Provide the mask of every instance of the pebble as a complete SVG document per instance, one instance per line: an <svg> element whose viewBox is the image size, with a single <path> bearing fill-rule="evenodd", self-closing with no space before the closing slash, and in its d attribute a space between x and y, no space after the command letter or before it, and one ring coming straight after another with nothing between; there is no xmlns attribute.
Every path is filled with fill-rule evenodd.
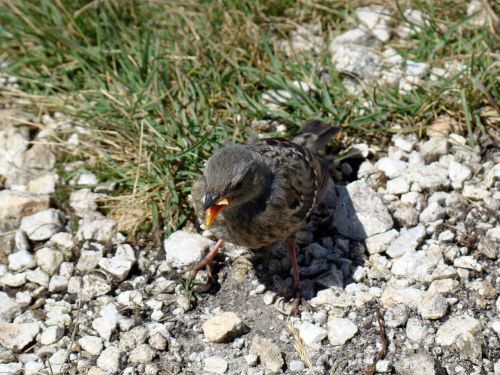
<svg viewBox="0 0 500 375"><path fill-rule="evenodd" d="M204 253L213 243L212 241L196 233L191 233L181 230L173 233L167 238L165 239L163 244L165 251L167 264L175 268L182 268L200 261Z"/></svg>
<svg viewBox="0 0 500 375"><path fill-rule="evenodd" d="M92 322L92 326L103 340L109 341L111 337L117 326L119 315L117 308L114 304L107 304L102 307L100 311L100 317L96 318Z"/></svg>
<svg viewBox="0 0 500 375"><path fill-rule="evenodd" d="M21 310L19 305L6 293L0 290L0 320L6 321L8 322L12 320L17 313Z"/></svg>
<svg viewBox="0 0 500 375"><path fill-rule="evenodd" d="M250 348L250 353L255 355L259 357L262 364L265 368L271 372L279 372L282 368L284 364L284 360L279 346L275 344L272 340L262 337L259 335L255 335L252 340Z"/></svg>
<svg viewBox="0 0 500 375"><path fill-rule="evenodd" d="M417 308L423 292L421 290L411 287L399 287L388 285L384 290L381 299L382 305L386 308L398 304L403 304L415 309Z"/></svg>
<svg viewBox="0 0 500 375"><path fill-rule="evenodd" d="M418 304L418 311L421 316L425 319L432 320L439 319L445 316L448 308L448 304L446 299L439 293L434 291L425 291L422 295L420 300Z"/></svg>
<svg viewBox="0 0 500 375"><path fill-rule="evenodd" d="M111 291L111 287L107 281L99 275L95 274L88 274L82 277L83 284L82 287L82 297L84 301L89 301L96 297L107 294ZM68 293L71 289L70 288L71 282L73 278L70 278L68 286ZM75 278L74 281L78 282ZM79 291L79 286L77 291Z"/></svg>
<svg viewBox="0 0 500 375"><path fill-rule="evenodd" d="M61 251L55 250L49 247L45 247L36 251L35 255L38 266L45 272L50 275L52 275L57 272L61 264L64 260L64 256Z"/></svg>
<svg viewBox="0 0 500 375"><path fill-rule="evenodd" d="M77 270L78 270L82 273L87 273L95 269L99 263L103 255L102 250L81 250L80 256L76 265Z"/></svg>
<svg viewBox="0 0 500 375"><path fill-rule="evenodd" d="M305 365L303 361L299 360L292 360L288 365L288 369L293 372L300 372L304 371L305 367Z"/></svg>
<svg viewBox="0 0 500 375"><path fill-rule="evenodd" d="M204 363L204 371L215 374L225 374L228 368L228 363L224 358L216 356L213 356L205 358Z"/></svg>
<svg viewBox="0 0 500 375"><path fill-rule="evenodd" d="M460 336L467 333L471 335L475 335L479 333L481 329L481 325L480 321L474 318L465 315L463 316L454 316L450 317L447 321L440 326L436 334L436 344L443 346L450 346L456 343Z"/></svg>
<svg viewBox="0 0 500 375"><path fill-rule="evenodd" d="M138 364L142 363L143 364L149 363L152 361L156 354L154 350L147 344L140 344L140 345L133 349L129 354L129 358L128 358L131 363Z"/></svg>
<svg viewBox="0 0 500 375"><path fill-rule="evenodd" d="M403 357L397 360L394 366L398 375L440 375L446 373L437 362L431 355L425 352L419 352L408 357Z"/></svg>
<svg viewBox="0 0 500 375"><path fill-rule="evenodd" d="M357 181L351 183L344 188L339 188L340 192L336 206L334 216L334 225L341 234L351 239L358 240L363 240L376 234L385 232L393 228L393 220L387 209L378 195L363 181Z"/></svg>
<svg viewBox="0 0 500 375"><path fill-rule="evenodd" d="M415 250L425 237L426 233L425 228L422 224L418 224L417 226L409 229L403 228L401 230L398 237L390 244L386 252L391 258L396 258L402 256L407 253L415 251Z"/></svg>
<svg viewBox="0 0 500 375"><path fill-rule="evenodd" d="M82 349L86 351L92 355L96 356L100 354L102 350L103 346L103 342L101 338L96 336L85 335L78 340L78 342Z"/></svg>
<svg viewBox="0 0 500 375"><path fill-rule="evenodd" d="M406 325L406 335L408 339L416 343L422 342L426 335L427 327L423 321L418 318L409 318Z"/></svg>
<svg viewBox="0 0 500 375"><path fill-rule="evenodd" d="M467 199L476 200L484 200L490 197L490 194L488 190L483 187L474 185L465 185L462 192L463 197Z"/></svg>
<svg viewBox="0 0 500 375"><path fill-rule="evenodd" d="M49 195L40 195L22 191L6 190L0 190L0 220L11 219L17 219L34 214L38 212L47 210L49 208L50 200Z"/></svg>
<svg viewBox="0 0 500 375"><path fill-rule="evenodd" d="M331 317L328 321L327 325L328 333L328 337L330 344L335 346L339 345L343 345L350 339L358 332L358 327L350 319L346 318L339 318Z"/></svg>
<svg viewBox="0 0 500 375"><path fill-rule="evenodd" d="M448 141L446 137L433 137L421 144L420 148L420 152L425 161L428 163L438 160L440 156L448 154Z"/></svg>
<svg viewBox="0 0 500 375"><path fill-rule="evenodd" d="M22 270L36 267L36 262L33 256L29 251L25 250L21 250L16 252L9 255L8 258L8 268L13 271L17 272Z"/></svg>
<svg viewBox="0 0 500 375"><path fill-rule="evenodd" d="M445 216L445 209L440 205L436 202L432 202L422 211L419 217L420 223L426 224L431 222L435 222L437 220L443 219Z"/></svg>
<svg viewBox="0 0 500 375"><path fill-rule="evenodd" d="M482 270L482 266L472 257L474 256L463 256L456 258L453 263L455 267L473 270L479 272L483 271Z"/></svg>
<svg viewBox="0 0 500 375"><path fill-rule="evenodd" d="M99 356L97 360L97 366L101 369L105 371L110 374L115 374L119 372L123 362L124 358L124 353L119 350L116 346L108 346Z"/></svg>
<svg viewBox="0 0 500 375"><path fill-rule="evenodd" d="M405 162L400 160L392 159L388 157L382 157L374 166L380 171L384 173L389 179L393 179L404 175L405 171L407 170L408 164Z"/></svg>
<svg viewBox="0 0 500 375"><path fill-rule="evenodd" d="M57 275L53 275L49 282L48 288L50 292L61 292L65 291L68 287L68 278L64 276Z"/></svg>
<svg viewBox="0 0 500 375"><path fill-rule="evenodd" d="M5 347L12 350L17 351L21 351L29 344L33 341L40 331L40 327L39 323L9 323L0 321L0 344Z"/></svg>
<svg viewBox="0 0 500 375"><path fill-rule="evenodd" d="M63 216L60 210L50 208L46 210L38 212L29 216L24 216L21 220L20 229L24 231L30 240L35 241L40 241L47 240L55 233L62 231L63 227Z"/></svg>
<svg viewBox="0 0 500 375"><path fill-rule="evenodd" d="M396 222L402 226L407 228L416 226L418 223L418 219L419 215L417 209L411 204L403 202L396 202L393 208L393 216Z"/></svg>
<svg viewBox="0 0 500 375"><path fill-rule="evenodd" d="M91 217L85 216L82 221L76 235L76 239L80 241L86 240L87 241L94 241L102 243L108 243L112 241L116 236L117 228L117 224L115 220L104 218L96 219L95 217Z"/></svg>
<svg viewBox="0 0 500 375"><path fill-rule="evenodd" d="M409 192L410 188L410 186L405 176L400 176L388 181L386 187L386 192L389 194L400 195Z"/></svg>
<svg viewBox="0 0 500 375"><path fill-rule="evenodd" d="M317 348L321 347L321 341L327 337L327 331L319 326L315 324L306 321L301 323L298 327L299 334L302 339L307 346L311 348Z"/></svg>
<svg viewBox="0 0 500 375"><path fill-rule="evenodd" d="M40 343L43 345L50 345L57 342L63 336L64 332L64 327L62 327L58 325L52 325L54 326L50 326L43 330L43 331L40 338Z"/></svg>
<svg viewBox="0 0 500 375"><path fill-rule="evenodd" d="M405 175L409 183L412 184L412 190L417 186L422 190L436 191L440 189L447 189L450 185L450 181L448 178L448 170L442 166L437 162L434 162L429 165L426 165L416 169L411 168L406 171Z"/></svg>
<svg viewBox="0 0 500 375"><path fill-rule="evenodd" d="M396 328L405 325L409 317L409 310L405 305L401 304L396 304L386 309L384 316L384 321L386 326L390 328Z"/></svg>
<svg viewBox="0 0 500 375"><path fill-rule="evenodd" d="M378 360L375 367L376 371L382 373L389 372L391 368L391 362L388 360Z"/></svg>
<svg viewBox="0 0 500 375"><path fill-rule="evenodd" d="M247 328L239 316L233 312L223 312L209 319L202 324L203 331L208 340L212 342L222 342L241 334L244 333Z"/></svg>
<svg viewBox="0 0 500 375"><path fill-rule="evenodd" d="M448 172L452 185L453 189L461 189L464 182L471 178L472 172L470 168L451 159L448 166Z"/></svg>
<svg viewBox="0 0 500 375"><path fill-rule="evenodd" d="M252 367L257 365L258 361L258 356L254 354L247 354L249 355L245 355L244 358L247 365Z"/></svg>

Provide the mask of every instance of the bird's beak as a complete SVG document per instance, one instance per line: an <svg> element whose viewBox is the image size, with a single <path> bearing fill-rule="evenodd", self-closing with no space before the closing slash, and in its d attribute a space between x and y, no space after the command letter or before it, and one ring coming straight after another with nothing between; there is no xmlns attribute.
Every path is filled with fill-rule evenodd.
<svg viewBox="0 0 500 375"><path fill-rule="evenodd" d="M206 217L205 218L205 229L209 229L208 228L216 217L222 210L224 208L229 204L228 197L220 197L214 193L206 193L204 199L203 209L204 209Z"/></svg>

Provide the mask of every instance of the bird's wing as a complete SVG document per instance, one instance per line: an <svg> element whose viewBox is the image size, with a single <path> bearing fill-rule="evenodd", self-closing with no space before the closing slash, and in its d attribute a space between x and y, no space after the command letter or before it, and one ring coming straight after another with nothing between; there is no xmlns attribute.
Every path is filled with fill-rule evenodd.
<svg viewBox="0 0 500 375"><path fill-rule="evenodd" d="M277 202L278 205L286 205L282 208L288 209L291 215L301 221L308 217L316 206L327 187L329 175L328 165L325 160L318 155L313 154L310 150L295 143L281 138L271 138L261 140L249 145L253 150L263 156L272 167L277 176L276 189L281 190L276 192L275 196L283 197L283 202Z"/></svg>

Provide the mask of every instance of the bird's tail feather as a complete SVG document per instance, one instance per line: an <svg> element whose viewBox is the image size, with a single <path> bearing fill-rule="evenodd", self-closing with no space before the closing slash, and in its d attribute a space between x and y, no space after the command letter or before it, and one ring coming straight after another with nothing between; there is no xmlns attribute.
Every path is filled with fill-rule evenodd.
<svg viewBox="0 0 500 375"><path fill-rule="evenodd" d="M293 137L293 141L299 144L302 144L303 146L316 152L320 150L330 141L332 137L336 135L340 130L338 127L334 127L323 121L314 119L306 122L298 131Z"/></svg>

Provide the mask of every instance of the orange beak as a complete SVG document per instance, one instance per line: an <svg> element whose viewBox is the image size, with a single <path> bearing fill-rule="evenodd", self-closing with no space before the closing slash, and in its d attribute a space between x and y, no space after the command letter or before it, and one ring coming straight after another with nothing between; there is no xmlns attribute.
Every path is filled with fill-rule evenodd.
<svg viewBox="0 0 500 375"><path fill-rule="evenodd" d="M229 205L229 202L227 198L223 197L223 198L219 199L216 203L208 207L205 212L206 212L205 225L205 229L208 229L211 224L216 217L222 210L224 208L228 205Z"/></svg>

